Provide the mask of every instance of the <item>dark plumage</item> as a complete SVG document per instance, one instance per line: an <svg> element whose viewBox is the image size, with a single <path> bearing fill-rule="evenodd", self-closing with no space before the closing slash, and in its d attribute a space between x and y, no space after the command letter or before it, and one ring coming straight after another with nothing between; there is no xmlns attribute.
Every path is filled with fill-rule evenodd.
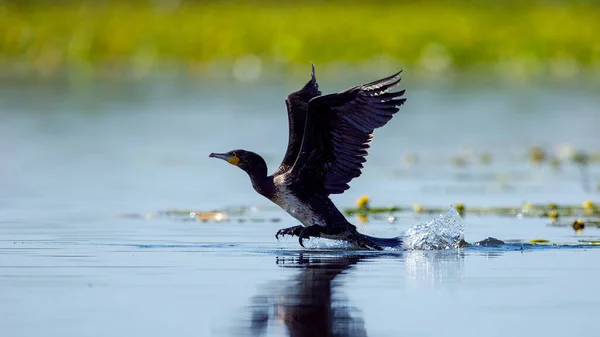
<svg viewBox="0 0 600 337"><path fill-rule="evenodd" d="M282 162L273 175L267 177L267 167L264 160L257 154L243 150L235 150L221 154L211 153L210 157L223 159L247 172L256 191L281 207L301 222L304 226L296 226L280 230L276 235L297 235L302 246L302 239L311 236L345 240L364 248L380 249L385 246L398 246L401 242L398 238L384 239L371 237L358 233L331 201L328 195L342 193L349 188L349 182L360 175L367 156L374 129L381 127L387 123L405 102L404 91L390 92L401 80L399 72L389 77L333 94L321 95L316 79L313 64L311 80L300 90L289 95L286 100L289 125L288 147Z"/></svg>

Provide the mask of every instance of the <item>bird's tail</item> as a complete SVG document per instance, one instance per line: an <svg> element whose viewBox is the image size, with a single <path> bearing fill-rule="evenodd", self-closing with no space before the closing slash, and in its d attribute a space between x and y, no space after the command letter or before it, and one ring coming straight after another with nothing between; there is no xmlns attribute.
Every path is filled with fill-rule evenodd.
<svg viewBox="0 0 600 337"><path fill-rule="evenodd" d="M374 237L363 234L357 232L358 238L357 245L363 248L367 248L375 250L381 250L385 248L394 248L401 249L403 246L403 242L401 237L383 238Z"/></svg>

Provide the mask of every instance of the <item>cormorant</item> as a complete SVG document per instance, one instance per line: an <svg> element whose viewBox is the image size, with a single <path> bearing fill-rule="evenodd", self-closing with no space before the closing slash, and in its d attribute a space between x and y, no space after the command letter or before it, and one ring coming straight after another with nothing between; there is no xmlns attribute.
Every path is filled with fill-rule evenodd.
<svg viewBox="0 0 600 337"><path fill-rule="evenodd" d="M360 261L369 260L373 255L344 254L331 256L324 256L320 254L312 254L300 253L294 256L290 255L277 257L276 263L281 268L292 268L299 272L283 283L279 280L267 283L263 285L260 293L251 299L251 304L242 312L249 313L251 318L248 326L239 326L245 330L239 335L263 336L267 335L269 326L273 323L283 324L289 331L287 335L293 337L338 336L368 336L361 310L357 307L349 306L349 300L343 293L343 281L339 280L338 276L345 273ZM233 321L239 322L240 318Z"/></svg>
<svg viewBox="0 0 600 337"><path fill-rule="evenodd" d="M249 176L255 190L279 206L303 224L279 230L275 237L286 235L298 236L302 247L304 238L317 237L347 241L363 248L380 250L384 247L398 247L402 241L398 238L377 238L360 234L331 201L329 195L342 193L349 188L348 182L360 175L367 156L374 129L384 126L407 100L402 97L405 91L390 92L401 80L401 71L391 76L366 84L357 86L338 93L322 95L316 80L313 63L311 78L302 89L286 97L289 126L288 147L282 162L277 170L269 177L264 159L258 154L240 149L222 153L212 153L208 156L222 159L244 170Z"/></svg>

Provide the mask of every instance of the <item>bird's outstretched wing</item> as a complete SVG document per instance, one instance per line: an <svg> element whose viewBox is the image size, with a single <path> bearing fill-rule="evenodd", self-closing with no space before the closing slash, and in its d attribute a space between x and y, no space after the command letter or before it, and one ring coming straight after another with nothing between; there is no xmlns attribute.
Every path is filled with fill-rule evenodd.
<svg viewBox="0 0 600 337"><path fill-rule="evenodd" d="M354 178L359 176L367 155L374 129L384 126L399 109L406 99L402 97L405 91L389 92L389 90L398 85L400 81L401 71L392 76L360 86L354 87L339 93L320 96L313 99L309 102L307 120L302 145L297 159L289 173L303 182L309 181L322 186L328 194L340 194L349 188L348 183Z"/></svg>
<svg viewBox="0 0 600 337"><path fill-rule="evenodd" d="M293 165L299 153L305 128L306 118L308 111L308 104L311 99L320 95L322 95L315 77L315 68L313 63L312 68L311 78L302 89L288 95L285 101L287 106L289 127L289 136L287 149L283 160L274 175L280 174L289 170Z"/></svg>

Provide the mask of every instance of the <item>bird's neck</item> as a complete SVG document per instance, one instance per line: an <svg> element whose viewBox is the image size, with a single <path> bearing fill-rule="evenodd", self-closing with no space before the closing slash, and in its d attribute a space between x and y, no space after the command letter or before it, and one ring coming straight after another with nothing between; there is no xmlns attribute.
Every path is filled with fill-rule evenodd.
<svg viewBox="0 0 600 337"><path fill-rule="evenodd" d="M260 194L268 198L272 195L274 188L272 177L268 177L265 175L264 177L260 178L250 176L253 188Z"/></svg>
<svg viewBox="0 0 600 337"><path fill-rule="evenodd" d="M257 165L253 166L251 170L246 170L246 174L247 173L255 190L259 193L266 196L270 192L272 184L272 180L267 175L267 165L263 162L259 162Z"/></svg>

